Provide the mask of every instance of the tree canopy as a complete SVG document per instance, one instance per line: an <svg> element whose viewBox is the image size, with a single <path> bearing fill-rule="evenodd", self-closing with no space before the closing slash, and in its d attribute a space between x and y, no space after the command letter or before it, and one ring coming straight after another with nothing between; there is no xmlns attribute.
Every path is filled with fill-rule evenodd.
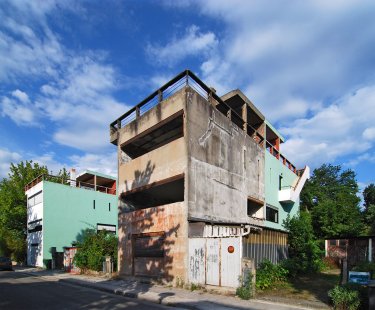
<svg viewBox="0 0 375 310"><path fill-rule="evenodd" d="M12 258L18 261L22 261L25 259L26 251L26 246L27 204L24 189L25 185L41 174L49 173L47 167L31 161L27 161L16 164L11 163L8 177L0 181L0 251L3 255L12 256Z"/></svg>
<svg viewBox="0 0 375 310"><path fill-rule="evenodd" d="M24 190L25 186L31 181L42 174L48 174L48 168L35 162L26 160L16 164L11 164L9 169L8 178L3 178L0 182L0 255L11 256L13 260L24 261L26 257L27 216L27 205L26 196ZM58 173L58 177L66 179L69 177L65 167Z"/></svg>
<svg viewBox="0 0 375 310"><path fill-rule="evenodd" d="M368 234L374 235L375 233L375 185L372 183L365 188L363 192L364 204L364 208L363 213L365 222L368 228Z"/></svg>
<svg viewBox="0 0 375 310"><path fill-rule="evenodd" d="M358 196L359 190L357 182L355 172L349 169L342 171L341 166L336 166L329 164L323 164L322 166L314 170L312 176L306 183L301 195L301 206L311 213L312 222L314 230L315 236L322 239L324 238L356 236L365 233L365 227L362 218L359 206L361 200Z"/></svg>

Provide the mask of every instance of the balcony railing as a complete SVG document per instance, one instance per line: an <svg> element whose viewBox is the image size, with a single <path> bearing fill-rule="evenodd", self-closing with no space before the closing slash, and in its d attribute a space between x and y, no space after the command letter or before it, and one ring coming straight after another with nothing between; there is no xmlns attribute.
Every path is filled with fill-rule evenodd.
<svg viewBox="0 0 375 310"><path fill-rule="evenodd" d="M283 155L268 141L266 141L266 147L267 151L271 154L277 159L281 162L283 163L283 165L290 169L290 170L298 176L300 176L301 172L303 172L303 169L297 170L295 166Z"/></svg>
<svg viewBox="0 0 375 310"><path fill-rule="evenodd" d="M26 191L43 181L47 181L55 183L57 183L69 186L74 187L90 190L94 191L98 191L104 193L116 195L116 189L99 185L97 185L90 183L80 181L68 179L60 176L56 176L47 174L42 174L34 179L25 186L25 191Z"/></svg>
<svg viewBox="0 0 375 310"><path fill-rule="evenodd" d="M154 92L149 96L124 114L116 120L110 124L110 135L114 134L119 129L135 120L167 98L171 96L180 90L186 87L190 87L196 91L200 95L208 101L214 104L215 106L220 105L226 112L219 110L242 128L246 127L246 131L254 140L258 144L263 145L264 137L253 127L249 123L244 126L245 122L240 115L236 112L216 94L214 90L208 86L189 70L185 70L179 74L163 86Z"/></svg>

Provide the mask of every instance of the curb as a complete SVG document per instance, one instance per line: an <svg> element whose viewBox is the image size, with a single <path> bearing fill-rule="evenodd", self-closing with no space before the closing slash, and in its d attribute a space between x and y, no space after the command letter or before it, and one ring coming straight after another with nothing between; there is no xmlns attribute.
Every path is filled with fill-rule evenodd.
<svg viewBox="0 0 375 310"><path fill-rule="evenodd" d="M200 310L200 308L196 306L190 304L186 305L185 302L193 303L194 301L190 299L187 299L182 302L179 300L175 300L176 296L168 296L163 298L160 294L152 292L137 292L133 290L130 290L118 288L111 288L107 286L96 283L91 283L83 280L75 279L60 279L59 282L90 288L117 295L120 295L128 298L132 298L172 307L177 307L194 310Z"/></svg>

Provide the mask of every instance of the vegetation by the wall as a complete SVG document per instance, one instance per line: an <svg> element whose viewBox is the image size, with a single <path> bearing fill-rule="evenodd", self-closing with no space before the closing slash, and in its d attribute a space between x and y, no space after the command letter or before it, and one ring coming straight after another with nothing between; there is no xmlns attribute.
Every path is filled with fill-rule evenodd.
<svg viewBox="0 0 375 310"><path fill-rule="evenodd" d="M88 229L83 232L82 236L82 240L77 242L78 249L75 255L74 260L75 264L82 270L88 270L101 271L102 269L103 261L105 260L105 256L111 256L114 261L114 266L117 266L117 257L118 239L116 235L103 231L97 232L93 229Z"/></svg>
<svg viewBox="0 0 375 310"><path fill-rule="evenodd" d="M268 260L263 260L260 264L257 270L256 275L256 288L262 290L270 288L279 283L287 281L288 274L288 270L280 264L274 264Z"/></svg>
<svg viewBox="0 0 375 310"><path fill-rule="evenodd" d="M241 278L242 285L236 289L236 295L240 297L242 299L247 300L253 297L253 283L252 281L253 277L251 273L249 273L245 281L242 279Z"/></svg>
<svg viewBox="0 0 375 310"><path fill-rule="evenodd" d="M359 309L360 305L360 295L358 291L347 286L335 286L333 289L328 292L329 297L333 300L332 301L335 310L355 310Z"/></svg>
<svg viewBox="0 0 375 310"><path fill-rule="evenodd" d="M289 233L288 240L289 259L283 262L283 265L289 272L293 276L299 273L314 272L320 271L322 267L322 262L321 258L323 253L319 248L318 243L314 235L310 213L306 212L300 212L299 214L293 217L288 217L283 224Z"/></svg>

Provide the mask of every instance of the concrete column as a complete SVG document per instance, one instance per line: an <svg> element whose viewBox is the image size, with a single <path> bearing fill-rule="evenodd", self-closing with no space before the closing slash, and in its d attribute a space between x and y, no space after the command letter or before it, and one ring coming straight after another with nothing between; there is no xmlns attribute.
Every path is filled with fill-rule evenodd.
<svg viewBox="0 0 375 310"><path fill-rule="evenodd" d="M95 192L97 189L97 177L98 176L94 175L94 186Z"/></svg>

